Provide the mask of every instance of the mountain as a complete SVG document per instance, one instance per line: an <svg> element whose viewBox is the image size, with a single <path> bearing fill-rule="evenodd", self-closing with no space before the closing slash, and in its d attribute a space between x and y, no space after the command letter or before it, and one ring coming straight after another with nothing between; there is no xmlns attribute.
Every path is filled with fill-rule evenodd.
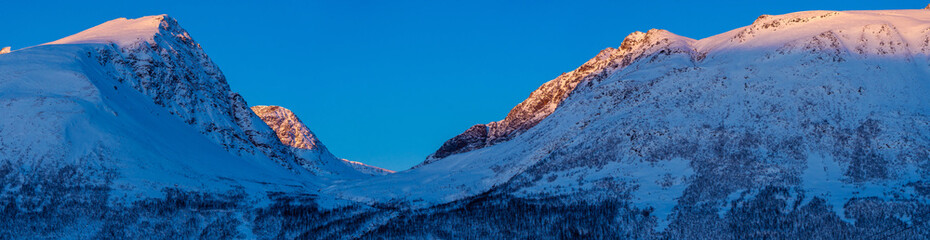
<svg viewBox="0 0 930 240"><path fill-rule="evenodd" d="M231 91L221 71L176 20L164 15L130 19L116 19L54 42L0 54L0 136L0 220L0 238L105 239L171 238L200 236L209 239L254 238L254 233L239 227L254 221L249 214L277 203L307 198L333 182L348 178L370 177L371 169L362 174L356 165L337 161L332 164L282 143L275 132L251 110L241 96ZM344 201L323 196L312 199L345 205Z"/></svg>
<svg viewBox="0 0 930 240"><path fill-rule="evenodd" d="M305 161L300 164L308 167L317 166L326 166L330 175L334 175L342 177L358 177L359 173L366 175L384 175L394 173L392 171L368 165L335 157L307 126L291 111L283 107L277 106L254 106L250 108L269 126L274 130L278 138L282 143L293 148L300 158Z"/></svg>
<svg viewBox="0 0 930 240"><path fill-rule="evenodd" d="M733 239L864 238L927 239L930 163L928 159L930 102L930 13L925 10L891 10L883 11L813 11L761 16L750 25L697 41L662 30L632 33L616 49L608 48L579 68L542 85L502 121L473 127L449 141L417 168L380 178L341 184L326 190L331 194L370 203L393 203L399 215L372 232L372 236L437 236L515 238L550 236L574 238L691 239Z"/></svg>
<svg viewBox="0 0 930 240"><path fill-rule="evenodd" d="M654 40L658 38L668 39L669 32L662 30L654 30L647 33L636 32L628 36L623 42L619 48L608 48L603 50L594 57L573 71L563 74L541 86L530 94L528 98L513 108L503 120L486 124L479 124L473 126L461 134L445 142L435 153L431 154L423 164L427 164L454 154L466 152L490 146L510 139L522 133L536 125L554 111L560 103L568 97L577 86L581 82L602 80L620 68L626 67L640 57L651 54L650 47L644 47L643 44L658 44L678 50L686 47L687 43L681 41L694 41L689 39L678 39L661 42Z"/></svg>
<svg viewBox="0 0 930 240"><path fill-rule="evenodd" d="M264 155L288 168L295 162L300 161L286 147L278 142L274 132L253 114L242 97L231 91L222 73L184 29L173 19L163 15L131 19L116 19L45 45L64 45L87 44L110 45L95 48L92 56L104 74L120 83L149 97L157 104L195 128L214 142L236 155ZM315 166L304 166L313 171L321 171Z"/></svg>
<svg viewBox="0 0 930 240"><path fill-rule="evenodd" d="M449 141L416 168L382 176L368 176L374 169L335 157L294 113L274 105L249 108L242 97L232 92L219 70L175 20L163 15L111 21L64 39L0 55L0 152L0 237L16 239L136 239L140 238L265 239L530 239L930 239L930 85L930 13L926 10L885 10L881 11L811 11L758 17L752 24L697 41L662 30L630 33L617 48L608 48L578 68L544 84L499 122L477 125Z"/></svg>
<svg viewBox="0 0 930 240"><path fill-rule="evenodd" d="M270 177L288 179L290 185L301 185L314 182L303 176L311 173L294 164L296 157L274 138L273 131L248 109L241 97L231 92L220 71L174 20L163 15L130 20L117 19L54 42L11 52L0 56L0 87L3 93L2 139L0 143L3 163L38 168L60 168L69 166L116 175L107 177L144 182L125 184L127 188L150 191L145 185L170 186L187 182L198 187L202 181L215 182L217 177L263 181ZM26 174L30 171L20 170L13 173Z"/></svg>

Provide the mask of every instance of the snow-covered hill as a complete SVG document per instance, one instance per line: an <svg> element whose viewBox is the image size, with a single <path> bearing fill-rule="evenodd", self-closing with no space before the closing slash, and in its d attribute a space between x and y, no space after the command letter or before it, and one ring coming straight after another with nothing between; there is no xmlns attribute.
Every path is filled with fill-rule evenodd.
<svg viewBox="0 0 930 240"><path fill-rule="evenodd" d="M423 223L443 230L421 229L418 234L488 229L502 235L508 230L495 228L526 222L466 226L454 223L498 211L509 211L506 204L528 204L530 209L541 207L565 209L594 207L592 219L606 206L621 205L614 214L623 216L620 229L594 229L603 225L584 226L568 225L581 236L596 236L604 232L624 233L631 238L789 238L818 235L836 238L867 238L902 230L896 237L915 238L927 235L930 159L930 25L930 13L926 10L896 10L888 11L814 11L759 17L753 24L701 40L694 40L662 30L632 33L617 49L608 48L580 67L541 86L502 121L473 127L447 143L417 168L376 179L336 186L329 193L367 202L406 202L398 205L415 209L381 229L390 232ZM547 214L536 216L570 221L571 215ZM812 225L821 230L806 232Z"/></svg>
<svg viewBox="0 0 930 240"><path fill-rule="evenodd" d="M320 166L320 168L325 169L327 176L343 178L358 178L364 175L383 175L393 173L392 171L368 165L362 163L338 158L330 152L309 128L291 111L283 107L277 106L253 106L251 109L269 126L274 130L281 142L293 148L292 151L296 152L300 158L300 164L309 167Z"/></svg>

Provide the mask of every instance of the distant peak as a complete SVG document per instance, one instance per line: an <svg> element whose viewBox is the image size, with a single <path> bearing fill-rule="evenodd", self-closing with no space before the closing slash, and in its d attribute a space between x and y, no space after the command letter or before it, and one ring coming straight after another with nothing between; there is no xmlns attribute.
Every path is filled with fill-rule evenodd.
<svg viewBox="0 0 930 240"><path fill-rule="evenodd" d="M11 47L9 46L5 47L4 46L1 50L0 48L0 54L4 54L12 52L11 51Z"/></svg>
<svg viewBox="0 0 930 240"><path fill-rule="evenodd" d="M167 29L177 27L177 21L165 14L160 15L146 16L134 19L120 18L114 19L78 33L46 44L84 44L93 43L108 44L112 43L122 46L126 46L144 41L149 42L154 41L154 37L163 29Z"/></svg>
<svg viewBox="0 0 930 240"><path fill-rule="evenodd" d="M300 120L297 117L293 112L286 108L279 106L266 106L261 105L251 107L252 111L256 113L265 123L275 131L280 141L286 145L296 148L303 149L317 149L323 147L322 143L318 140L314 133Z"/></svg>
<svg viewBox="0 0 930 240"><path fill-rule="evenodd" d="M927 10L930 10L930 4L929 4L923 9Z"/></svg>

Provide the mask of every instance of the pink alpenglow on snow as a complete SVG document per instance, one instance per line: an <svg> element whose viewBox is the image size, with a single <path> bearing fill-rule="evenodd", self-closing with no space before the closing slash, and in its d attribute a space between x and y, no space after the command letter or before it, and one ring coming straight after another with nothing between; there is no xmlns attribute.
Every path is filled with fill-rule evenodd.
<svg viewBox="0 0 930 240"><path fill-rule="evenodd" d="M137 42L144 41L152 43L154 41L153 37L159 32L159 28L164 28L165 19L169 17L165 14L160 15L149 16L133 19L120 18L108 21L104 23L78 33L52 42L46 43L46 45L57 44L82 44L91 43L108 44L113 43L122 46L127 46Z"/></svg>

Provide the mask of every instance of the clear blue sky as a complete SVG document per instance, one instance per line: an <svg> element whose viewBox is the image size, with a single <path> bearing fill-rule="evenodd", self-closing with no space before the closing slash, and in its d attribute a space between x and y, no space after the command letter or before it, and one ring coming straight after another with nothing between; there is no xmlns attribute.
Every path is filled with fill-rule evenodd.
<svg viewBox="0 0 930 240"><path fill-rule="evenodd" d="M692 38L699 39L749 24L760 14L779 14L804 10L916 9L926 6L926 1L858 1L842 0L820 1L578 1L364 1L340 0L329 1L109 1L93 3L81 1L8 1L0 5L0 46L12 46L16 49L52 41L118 17L132 18L165 13L177 19L203 47L224 72L233 90L242 93L250 105L279 105L292 109L337 156L395 170L403 170L419 163L445 141L473 125L502 119L508 111L541 84L578 66L604 48L617 46L629 32L659 28Z"/></svg>

